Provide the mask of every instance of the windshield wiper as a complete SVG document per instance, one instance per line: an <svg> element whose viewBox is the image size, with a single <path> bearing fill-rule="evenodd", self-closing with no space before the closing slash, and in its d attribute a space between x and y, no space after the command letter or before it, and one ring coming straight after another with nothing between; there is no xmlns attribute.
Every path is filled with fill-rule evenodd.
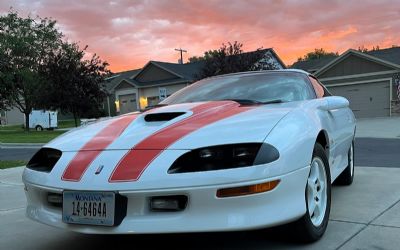
<svg viewBox="0 0 400 250"><path fill-rule="evenodd" d="M266 104L281 103L284 101L280 99L276 99L262 102L262 101L253 100L249 99L223 99L226 100L234 101L236 102L243 105L255 105L259 104L260 105Z"/></svg>

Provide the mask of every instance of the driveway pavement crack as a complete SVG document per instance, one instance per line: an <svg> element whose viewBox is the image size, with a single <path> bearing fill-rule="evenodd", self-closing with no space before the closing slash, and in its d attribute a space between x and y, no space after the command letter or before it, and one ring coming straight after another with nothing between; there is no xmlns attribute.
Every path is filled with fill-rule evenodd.
<svg viewBox="0 0 400 250"><path fill-rule="evenodd" d="M372 226L382 227L389 228L393 228L400 229L400 226L395 226L387 225L373 224L369 224Z"/></svg>
<svg viewBox="0 0 400 250"><path fill-rule="evenodd" d="M25 208L25 206L21 207L14 208L4 209L0 209L0 214L5 212L9 212L17 210L20 210Z"/></svg>
<svg viewBox="0 0 400 250"><path fill-rule="evenodd" d="M22 186L24 185L20 183L16 183L6 182L0 181L0 184L12 186Z"/></svg>
<svg viewBox="0 0 400 250"><path fill-rule="evenodd" d="M373 225L375 225L371 223L374 221L382 215L388 211L400 202L400 199L399 199L391 205L376 216L366 224L364 224L365 226L361 228L361 229L348 239L336 248L336 250L340 249L341 248L350 241L358 235L368 227L368 226ZM379 225L377 226L380 226L385 227L385 226ZM392 227L390 226L386 226L387 227ZM362 224L364 223L359 223ZM397 226L396 228L398 228Z"/></svg>
<svg viewBox="0 0 400 250"><path fill-rule="evenodd" d="M337 222L348 223L353 224L364 225L368 225L367 223L357 222L343 220L331 219L329 220L332 221Z"/></svg>
<svg viewBox="0 0 400 250"><path fill-rule="evenodd" d="M398 204L399 204L400 200L400 199L398 200L386 209L379 214L368 223L368 225L372 224L373 220L374 221L382 215Z"/></svg>

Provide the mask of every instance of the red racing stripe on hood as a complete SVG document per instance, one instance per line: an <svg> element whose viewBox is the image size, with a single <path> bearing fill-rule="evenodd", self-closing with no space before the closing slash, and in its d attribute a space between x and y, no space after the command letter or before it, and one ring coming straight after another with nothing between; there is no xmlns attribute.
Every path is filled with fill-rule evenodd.
<svg viewBox="0 0 400 250"><path fill-rule="evenodd" d="M89 141L81 148L66 168L62 176L62 180L67 181L79 181L82 177L84 173L89 166L98 155L117 138L119 137L126 128L137 116L137 114L133 114L124 116L114 121L108 125L100 131Z"/></svg>
<svg viewBox="0 0 400 250"><path fill-rule="evenodd" d="M153 134L140 142L124 155L124 156L119 162L111 175L109 181L114 182L136 181L151 162L163 151L175 142L187 135L207 125L240 113L248 110L252 107L244 107L235 102L229 101L220 101L218 102L210 102L202 104L191 109L193 113L191 116L167 127ZM154 150L154 144L159 148Z"/></svg>

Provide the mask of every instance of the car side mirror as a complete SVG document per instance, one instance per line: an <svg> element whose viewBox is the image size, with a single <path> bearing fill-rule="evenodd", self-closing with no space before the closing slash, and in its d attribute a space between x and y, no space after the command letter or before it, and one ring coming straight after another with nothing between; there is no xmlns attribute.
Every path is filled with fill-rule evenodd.
<svg viewBox="0 0 400 250"><path fill-rule="evenodd" d="M349 102L346 98L339 96L331 96L327 97L324 97L322 102L319 108L322 110L328 111L336 109L346 108L349 107Z"/></svg>

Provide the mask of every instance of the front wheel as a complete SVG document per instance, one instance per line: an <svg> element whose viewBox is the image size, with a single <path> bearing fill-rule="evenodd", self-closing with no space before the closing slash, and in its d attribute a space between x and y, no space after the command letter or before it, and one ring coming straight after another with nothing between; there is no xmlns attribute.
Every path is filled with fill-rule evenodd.
<svg viewBox="0 0 400 250"><path fill-rule="evenodd" d="M314 148L312 159L310 167L310 172L307 180L305 192L306 212L304 216L297 221L293 223L293 228L300 241L313 242L321 238L326 230L328 224L331 202L331 181L328 160L324 149L321 145L317 143Z"/></svg>

